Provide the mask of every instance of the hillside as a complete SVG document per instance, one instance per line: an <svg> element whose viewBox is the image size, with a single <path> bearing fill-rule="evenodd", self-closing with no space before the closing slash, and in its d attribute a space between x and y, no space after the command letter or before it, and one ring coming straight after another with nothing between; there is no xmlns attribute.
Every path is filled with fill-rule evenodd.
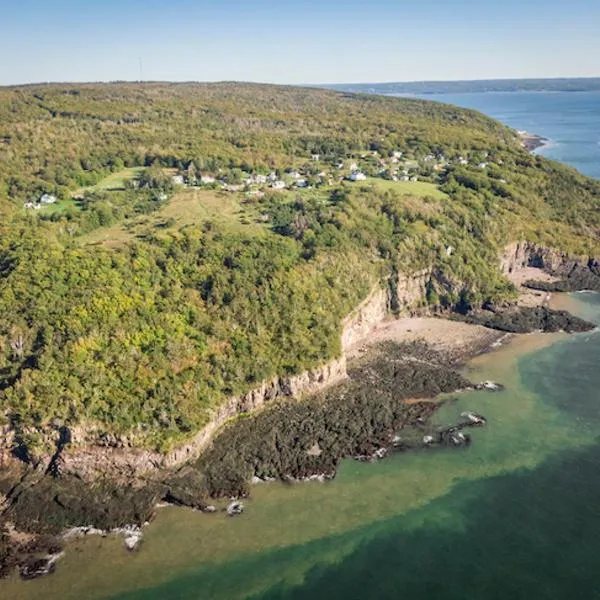
<svg viewBox="0 0 600 600"><path fill-rule="evenodd" d="M507 243L523 239L578 256L597 256L600 238L600 183L561 165L527 153L514 131L477 113L435 103L307 89L243 84L153 84L32 85L0 89L0 368L0 417L15 433L15 444L28 459L47 452L63 426L83 429L102 442L120 435L128 444L166 451L190 437L209 421L216 406L274 376L297 374L339 355L342 321L377 285L394 285L399 275L425 270L429 277L423 305L465 311L487 302L514 299L515 290L498 269L498 255Z"/></svg>

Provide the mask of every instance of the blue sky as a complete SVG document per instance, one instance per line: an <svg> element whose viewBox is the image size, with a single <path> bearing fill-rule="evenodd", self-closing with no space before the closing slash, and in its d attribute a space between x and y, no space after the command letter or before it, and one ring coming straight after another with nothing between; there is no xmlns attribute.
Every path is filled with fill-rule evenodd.
<svg viewBox="0 0 600 600"><path fill-rule="evenodd" d="M0 0L0 84L52 81L138 80L140 56L142 60L144 80L239 80L284 83L318 83L472 79L518 77L600 76L600 0L326 0L101 0Z"/></svg>

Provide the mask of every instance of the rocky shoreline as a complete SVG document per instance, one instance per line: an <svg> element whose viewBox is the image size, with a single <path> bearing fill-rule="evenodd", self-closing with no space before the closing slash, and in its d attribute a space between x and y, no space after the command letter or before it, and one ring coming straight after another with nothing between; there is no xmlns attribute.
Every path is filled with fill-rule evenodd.
<svg viewBox="0 0 600 600"><path fill-rule="evenodd" d="M457 365L501 343L509 334L531 331L587 331L594 326L566 313L543 306L490 306L453 316L464 323L439 319L403 319L383 321L389 303L384 291L374 291L349 319L342 342L350 360L344 354L329 377L324 371L298 380L311 395L300 402L290 379L236 400L233 414L223 413L223 421L229 420L200 455L190 454L190 459L140 470L126 462L111 474L92 469L84 478L76 471L64 470L60 450L49 463L30 464L0 455L0 577L18 569L24 579L52 572L69 539L78 535L124 535L124 546L131 551L140 546L143 526L154 518L159 503L187 506L209 513L217 512L214 499L242 498L251 493L251 485L265 481L324 481L334 477L341 459L378 460L392 452L440 447L460 448L470 443L466 427L484 425L485 417L472 413L464 415L460 422L440 430L429 424L440 403L429 400L441 394L477 387L494 391L497 385L487 382L472 384L456 371ZM544 291L600 288L600 270L596 261L575 260L525 242L508 247L501 266L507 276L532 267L554 275L552 281L528 280L526 286ZM402 283L402 295L407 306L419 299L428 276L425 272ZM270 404L249 418L231 420L231 416L252 412L267 399ZM244 508L236 505L227 514L240 514ZM149 454L149 465L156 459Z"/></svg>
<svg viewBox="0 0 600 600"><path fill-rule="evenodd" d="M251 418L234 421L217 436L210 448L198 460L173 470L167 470L126 483L102 479L90 483L73 476L30 472L25 467L7 490L9 477L2 480L7 505L0 524L4 528L0 538L0 575L7 575L16 568L24 579L52 573L69 540L88 535L123 535L125 549L136 550L142 541L142 527L153 519L160 502L191 507L209 513L216 513L215 499L242 498L250 494L252 484L264 481L324 481L333 478L341 459L355 457L383 458L388 452L436 446L461 446L448 440L457 432L440 433L428 423L440 404L427 400L441 394L472 388L473 384L457 372L453 354L440 353L424 342L396 343L388 342L351 361L348 368L349 379L301 402L291 399L282 400ZM243 506L230 510L228 514L241 514ZM422 440L428 435L434 436L433 444Z"/></svg>
<svg viewBox="0 0 600 600"><path fill-rule="evenodd" d="M536 134L532 134L525 131L519 131L518 133L522 144L524 148L530 152L533 152L538 149L542 147L547 145L550 141L549 139L542 136Z"/></svg>

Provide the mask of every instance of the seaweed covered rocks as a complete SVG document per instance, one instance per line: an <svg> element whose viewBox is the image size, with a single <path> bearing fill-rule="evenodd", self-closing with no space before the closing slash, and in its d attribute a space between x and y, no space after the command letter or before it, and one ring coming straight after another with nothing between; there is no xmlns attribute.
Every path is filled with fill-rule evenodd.
<svg viewBox="0 0 600 600"><path fill-rule="evenodd" d="M204 473L208 494L242 496L248 493L251 480L267 480L272 478L284 480L334 476L341 459L348 457L380 457L384 448L392 446L395 433L406 426L424 424L437 407L436 403L418 400L470 387L471 383L450 367L442 355L420 342L397 344L388 342L377 347L370 353L349 365L350 380L304 402L288 401L280 403L276 409L265 410L253 417L238 420L226 428L215 440L212 447L197 463L197 468Z"/></svg>
<svg viewBox="0 0 600 600"><path fill-rule="evenodd" d="M470 312L465 315L454 315L454 318L470 323L482 325L489 328L514 333L528 333L536 331L549 332L563 331L569 333L589 331L595 328L593 324L562 310L555 310L545 307L514 307L507 309L479 310Z"/></svg>
<svg viewBox="0 0 600 600"><path fill-rule="evenodd" d="M569 292L586 290L600 292L600 264L595 260L590 260L587 265L577 264L566 273L562 273L562 278L557 281L549 282L545 281L529 280L524 283L525 287L536 290L551 292Z"/></svg>

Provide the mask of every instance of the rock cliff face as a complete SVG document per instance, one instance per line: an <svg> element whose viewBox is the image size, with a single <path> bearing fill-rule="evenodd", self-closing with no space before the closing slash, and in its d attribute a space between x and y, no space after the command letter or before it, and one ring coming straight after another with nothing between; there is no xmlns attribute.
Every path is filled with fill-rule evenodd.
<svg viewBox="0 0 600 600"><path fill-rule="evenodd" d="M542 269L550 273L560 275L567 274L575 265L587 263L588 258L582 257L571 257L564 253L537 245L530 242L521 241L512 243L506 246L500 260L500 267L503 273L508 274L513 273L525 267L533 267Z"/></svg>
<svg viewBox="0 0 600 600"><path fill-rule="evenodd" d="M129 477L160 468L176 466L197 458L208 445L216 432L228 421L237 415L252 412L279 398L288 397L297 398L315 393L346 378L346 350L366 336L389 315L391 306L395 305L398 310L407 310L419 304L425 296L426 285L430 277L430 271L422 271L410 276L399 276L395 286L384 289L377 285L363 302L344 320L341 338L342 356L317 368L294 376L276 377L261 384L244 395L233 397L216 409L209 423L187 442L165 455L155 452L129 448L126 441L117 439L91 440L89 435L73 435L73 443L62 454L59 465L61 473L72 473L87 478L93 478L96 474L109 472Z"/></svg>

